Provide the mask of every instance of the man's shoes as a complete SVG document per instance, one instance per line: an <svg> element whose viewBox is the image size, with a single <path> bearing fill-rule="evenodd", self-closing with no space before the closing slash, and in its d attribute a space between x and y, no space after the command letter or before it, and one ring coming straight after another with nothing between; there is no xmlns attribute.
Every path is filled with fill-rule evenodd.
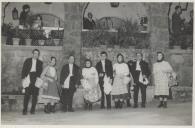
<svg viewBox="0 0 195 128"><path fill-rule="evenodd" d="M115 107L117 110L118 106L118 101L115 101Z"/></svg>
<svg viewBox="0 0 195 128"><path fill-rule="evenodd" d="M74 112L74 109L68 109L68 112Z"/></svg>
<svg viewBox="0 0 195 128"><path fill-rule="evenodd" d="M35 111L33 111L29 112L33 115L35 114Z"/></svg>
<svg viewBox="0 0 195 128"><path fill-rule="evenodd" d="M163 101L160 101L160 105L159 103L158 108L164 107L163 106Z"/></svg>
<svg viewBox="0 0 195 128"><path fill-rule="evenodd" d="M111 108L111 106L107 107L108 110L112 109Z"/></svg>
<svg viewBox="0 0 195 128"><path fill-rule="evenodd" d="M121 101L119 101L119 108L121 109L123 106L123 102Z"/></svg>
<svg viewBox="0 0 195 128"><path fill-rule="evenodd" d="M133 107L133 108L137 108L138 106L136 103Z"/></svg>
<svg viewBox="0 0 195 128"><path fill-rule="evenodd" d="M23 110L22 114L25 115L27 115L27 111Z"/></svg>
<svg viewBox="0 0 195 128"><path fill-rule="evenodd" d="M167 101L164 101L163 106L163 108L167 108Z"/></svg>
<svg viewBox="0 0 195 128"><path fill-rule="evenodd" d="M30 112L31 114L35 114L35 110L33 109L31 109Z"/></svg>
<svg viewBox="0 0 195 128"><path fill-rule="evenodd" d="M50 113L49 108L49 106L47 104L44 109L45 114L46 113Z"/></svg>
<svg viewBox="0 0 195 128"><path fill-rule="evenodd" d="M145 108L145 104L142 104L141 107L144 108Z"/></svg>
<svg viewBox="0 0 195 128"><path fill-rule="evenodd" d="M101 106L101 109L105 109L105 106Z"/></svg>
<svg viewBox="0 0 195 128"><path fill-rule="evenodd" d="M51 108L51 112L54 113L55 113L55 105L52 105Z"/></svg>
<svg viewBox="0 0 195 128"><path fill-rule="evenodd" d="M127 101L126 99L127 107L131 107L130 100L128 98Z"/></svg>
<svg viewBox="0 0 195 128"><path fill-rule="evenodd" d="M63 112L67 112L67 108L63 108L62 110Z"/></svg>

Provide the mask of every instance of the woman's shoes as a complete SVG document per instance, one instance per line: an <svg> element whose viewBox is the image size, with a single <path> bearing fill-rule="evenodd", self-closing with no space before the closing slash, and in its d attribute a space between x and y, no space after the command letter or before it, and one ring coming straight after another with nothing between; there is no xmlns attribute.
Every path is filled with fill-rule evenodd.
<svg viewBox="0 0 195 128"><path fill-rule="evenodd" d="M115 108L118 109L120 105L120 101L115 101Z"/></svg>
<svg viewBox="0 0 195 128"><path fill-rule="evenodd" d="M92 108L92 104L89 104L89 109L91 112Z"/></svg>
<svg viewBox="0 0 195 128"><path fill-rule="evenodd" d="M57 105L53 104L55 105L51 105L49 102L46 106L45 104L44 111L46 113L52 113L50 112L55 113L55 106Z"/></svg>
<svg viewBox="0 0 195 128"><path fill-rule="evenodd" d="M48 105L45 105L44 110L45 113L50 113L50 104L46 104Z"/></svg>
<svg viewBox="0 0 195 128"><path fill-rule="evenodd" d="M123 106L123 101L119 101L119 108L121 109Z"/></svg>
<svg viewBox="0 0 195 128"><path fill-rule="evenodd" d="M164 101L163 108L167 108L167 101Z"/></svg>
<svg viewBox="0 0 195 128"><path fill-rule="evenodd" d="M89 104L87 103L85 103L84 109L87 110L89 108Z"/></svg>
<svg viewBox="0 0 195 128"><path fill-rule="evenodd" d="M50 109L51 107L51 112L54 113L55 113L55 103L54 105L51 105Z"/></svg>
<svg viewBox="0 0 195 128"><path fill-rule="evenodd" d="M163 101L160 101L160 105L159 103L158 108L164 107L163 106Z"/></svg>
<svg viewBox="0 0 195 128"><path fill-rule="evenodd" d="M115 100L115 107L116 109L120 108L121 109L123 105L123 101L118 101L116 102Z"/></svg>
<svg viewBox="0 0 195 128"><path fill-rule="evenodd" d="M160 105L159 103L158 108L164 107L162 108L167 108L167 101L160 101Z"/></svg>

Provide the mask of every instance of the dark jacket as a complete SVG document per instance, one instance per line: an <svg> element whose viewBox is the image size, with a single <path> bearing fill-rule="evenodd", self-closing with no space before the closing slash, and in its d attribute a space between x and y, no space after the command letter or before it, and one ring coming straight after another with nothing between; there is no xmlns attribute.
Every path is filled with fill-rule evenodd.
<svg viewBox="0 0 195 128"><path fill-rule="evenodd" d="M71 77L70 78L70 82L69 86L70 84L69 88L70 90L75 91L76 89L75 85L79 84L80 80L80 71L79 67L75 64L73 64L73 73L72 71L73 76ZM64 81L65 81L69 74L69 64L65 64L67 65L64 65L61 71L60 78L60 85L64 85Z"/></svg>
<svg viewBox="0 0 195 128"><path fill-rule="evenodd" d="M95 21L94 20L90 21L88 18L84 18L83 21L83 28L86 29L90 29L90 30L95 28Z"/></svg>
<svg viewBox="0 0 195 128"><path fill-rule="evenodd" d="M172 16L172 29L174 34L181 34L181 30L182 32L181 28L182 28L184 24L184 20L181 19L180 14L174 13Z"/></svg>
<svg viewBox="0 0 195 128"><path fill-rule="evenodd" d="M148 78L151 73L147 62L142 60L140 62L140 67L142 71L142 74L146 76ZM134 79L137 79L137 77L140 77L136 75L136 61L129 60L131 61L127 61L129 62L127 63L129 67L131 73Z"/></svg>
<svg viewBox="0 0 195 128"><path fill-rule="evenodd" d="M32 58L27 58L29 59L26 59L23 65L22 72L22 79L24 79L30 72L32 65ZM42 61L38 59L37 58L36 67L36 73L37 77L40 77L41 74L43 69L42 65L43 65Z"/></svg>
<svg viewBox="0 0 195 128"><path fill-rule="evenodd" d="M112 62L110 60L106 59L105 62L105 74L112 79L113 79L113 69ZM100 61L96 64L96 68L99 76L100 73L103 73L103 69L101 61Z"/></svg>

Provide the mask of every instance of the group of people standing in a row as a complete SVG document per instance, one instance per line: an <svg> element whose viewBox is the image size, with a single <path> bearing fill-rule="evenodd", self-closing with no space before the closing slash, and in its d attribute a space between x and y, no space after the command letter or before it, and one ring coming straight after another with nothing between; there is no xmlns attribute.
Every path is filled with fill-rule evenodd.
<svg viewBox="0 0 195 128"><path fill-rule="evenodd" d="M36 86L38 79L42 79L43 83L41 87L43 91L42 91L40 96L44 102L45 106L44 110L46 113L55 112L55 106L60 100L63 105L63 111L75 112L73 111L72 104L74 93L80 84L83 88L84 92L83 96L85 104L85 108L91 110L92 108L92 104L96 102L101 101L101 108L104 109L105 107L105 98L107 103L107 109L111 109L111 95L115 104L115 108L122 108L125 101L127 102L127 106L131 106L130 101L131 96L130 91L133 86L134 94L134 108L138 108L138 98L139 88L141 91L141 95L142 100L141 107L145 108L146 100L146 89L149 82L149 77L151 73L150 69L147 62L143 60L143 56L142 53L136 53L136 60L131 60L125 64L124 57L120 52L117 56L117 62L113 66L111 61L107 57L107 53L103 51L100 54L100 60L95 67L92 66L92 62L90 59L86 59L84 68L82 70L74 63L75 59L72 55L68 57L68 64L64 65L62 68L59 81L60 81L61 89L57 84L58 79L57 76L57 71L55 67L57 61L55 57L51 57L50 63L43 69L43 65L42 61L38 59L41 52L37 49L32 50L32 57L25 60L22 71L22 77L23 83L28 77L29 81L29 85L24 88L25 93L24 100L24 104L23 115L27 115L27 109L31 94L32 96L32 106L30 111L31 115L35 113L35 108L37 103L39 92L40 87ZM169 94L169 78L173 70L170 64L164 60L164 54L161 52L157 52L157 62L153 66L153 72L155 88L155 95L160 97L160 103L158 107L167 107L167 97Z"/></svg>

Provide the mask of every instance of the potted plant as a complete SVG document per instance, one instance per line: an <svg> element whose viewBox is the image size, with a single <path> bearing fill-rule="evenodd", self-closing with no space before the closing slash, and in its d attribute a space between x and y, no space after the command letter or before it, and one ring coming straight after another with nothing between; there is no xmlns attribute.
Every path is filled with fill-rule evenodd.
<svg viewBox="0 0 195 128"><path fill-rule="evenodd" d="M31 31L32 30L28 29L27 28L25 41L26 45L30 46L32 41L31 36Z"/></svg>
<svg viewBox="0 0 195 128"><path fill-rule="evenodd" d="M3 24L1 30L2 33L1 38L1 42L4 44L6 44L7 36L8 32L10 28L9 25L5 24Z"/></svg>
<svg viewBox="0 0 195 128"><path fill-rule="evenodd" d="M13 45L19 45L20 38L19 33L19 29L17 28L10 30L12 31L12 35Z"/></svg>
<svg viewBox="0 0 195 128"><path fill-rule="evenodd" d="M44 35L44 30L31 30L31 37L32 39L37 41L38 43L38 45L43 46L45 45L45 41L46 37Z"/></svg>
<svg viewBox="0 0 195 128"><path fill-rule="evenodd" d="M136 43L135 38L135 34L138 33L139 33L138 30L138 26L139 26L137 22L133 22L132 19L125 19L124 22L124 26L123 26L120 28L119 28L118 32L119 30L119 42L120 46L124 47L128 47L131 46L132 48L135 47Z"/></svg>
<svg viewBox="0 0 195 128"><path fill-rule="evenodd" d="M64 39L63 38L64 32L64 30L52 30L51 32L51 36L55 45L55 46L59 46L60 42L60 40Z"/></svg>
<svg viewBox="0 0 195 128"><path fill-rule="evenodd" d="M30 46L32 41L31 36L31 29L25 29L21 30L20 28L19 32L22 39L23 38L25 40L25 44L28 46Z"/></svg>

